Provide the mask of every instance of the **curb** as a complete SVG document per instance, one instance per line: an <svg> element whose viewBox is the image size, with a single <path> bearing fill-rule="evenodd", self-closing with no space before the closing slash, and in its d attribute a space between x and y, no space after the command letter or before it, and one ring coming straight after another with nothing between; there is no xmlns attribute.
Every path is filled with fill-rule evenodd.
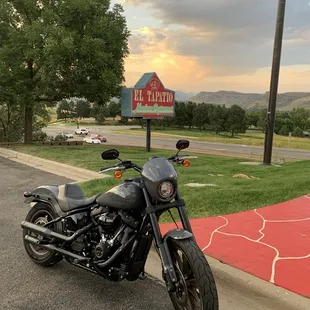
<svg viewBox="0 0 310 310"><path fill-rule="evenodd" d="M209 256L205 255L214 275L218 291L221 310L240 309L228 304L223 304L228 299L238 298L242 297L241 301L240 308L244 309L244 304L249 307L253 305L260 304L260 309L256 308L253 310L271 310L309 310L310 306L310 300L306 298L258 278L252 275L223 263ZM163 284L161 263L155 250L152 245L146 265L146 273Z"/></svg>
<svg viewBox="0 0 310 310"><path fill-rule="evenodd" d="M306 310L310 309L310 301L309 299L272 284L240 270L223 263L215 259L205 255L208 261L214 275L218 289L220 302L222 310L240 309L238 308L231 308L231 304L223 305L220 300L224 300L238 298L245 302L249 307L255 302L261 306L258 310L262 309L266 310L270 309L279 310ZM48 160L22 153L6 149L0 147L0 156L32 167L37 169L42 170L77 181L84 181L100 177L109 177L109 175L100 175L95 172ZM163 284L161 264L158 256L153 246L152 246L146 265L145 272L152 278L154 278Z"/></svg>
<svg viewBox="0 0 310 310"><path fill-rule="evenodd" d="M0 148L0 156L11 160L17 162L27 165L40 170L55 174L59 176L65 177L74 181L87 181L93 179L99 179L103 178L110 177L109 175L103 174L85 169L76 167L37 157L23 153L18 152L4 148Z"/></svg>

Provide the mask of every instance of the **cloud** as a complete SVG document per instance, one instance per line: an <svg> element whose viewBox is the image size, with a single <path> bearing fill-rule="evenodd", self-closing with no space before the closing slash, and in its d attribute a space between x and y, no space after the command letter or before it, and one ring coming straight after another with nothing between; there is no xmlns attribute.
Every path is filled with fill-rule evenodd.
<svg viewBox="0 0 310 310"><path fill-rule="evenodd" d="M182 26L181 28L166 34L167 48L177 55L184 55L198 57L201 65L211 65L219 67L214 74L234 74L254 71L258 68L271 65L273 46L273 40L277 7L277 1L263 0L259 1L255 0L161 0L154 1L146 0L124 0L132 5L145 6L158 18L162 20L165 27L175 24ZM285 32L282 65L289 65L310 64L310 59L306 51L310 49L310 36L309 32L310 24L310 6L303 0L295 0L288 3L286 13L286 28Z"/></svg>
<svg viewBox="0 0 310 310"><path fill-rule="evenodd" d="M272 62L273 42L277 9L277 1L263 0L172 0L123 0L124 4L131 7L136 6L147 14L161 21L161 27L145 27L133 29L130 44L131 55L127 62L127 70L136 77L138 72L145 71L141 68L148 68L168 76L170 81L177 86L183 84L188 88L196 85L206 83L204 89L210 89L218 85L218 89L235 87L242 89L255 87L266 90L269 88L270 69ZM293 73L296 68L310 65L309 51L310 47L310 6L307 1L301 0L287 1L283 48L281 64L289 67L289 71ZM283 68L286 75L282 80L288 86L293 77ZM241 85L248 82L249 78L257 79L255 83L251 83L247 86ZM305 88L305 82L300 84Z"/></svg>
<svg viewBox="0 0 310 310"><path fill-rule="evenodd" d="M144 6L150 9L156 17L162 20L166 25L176 24L199 29L206 29L218 31L222 33L226 33L235 34L237 38L241 34L246 34L247 38L253 39L253 36L268 36L271 28L274 28L277 9L277 1L263 0L258 1L256 0L216 0L155 0L126 0L123 2L138 6ZM286 25L293 30L310 24L309 16L310 10L310 6L308 2L304 0L287 1L286 18Z"/></svg>

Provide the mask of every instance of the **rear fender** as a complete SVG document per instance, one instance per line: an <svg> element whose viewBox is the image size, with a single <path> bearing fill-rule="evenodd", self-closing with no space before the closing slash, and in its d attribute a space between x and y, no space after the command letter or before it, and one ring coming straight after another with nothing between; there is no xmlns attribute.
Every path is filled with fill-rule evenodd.
<svg viewBox="0 0 310 310"><path fill-rule="evenodd" d="M24 195L25 198L24 203L33 205L37 202L43 202L49 204L54 210L58 216L60 216L64 215L64 213L59 206L57 197L58 195L58 186L41 186L30 192L25 192Z"/></svg>

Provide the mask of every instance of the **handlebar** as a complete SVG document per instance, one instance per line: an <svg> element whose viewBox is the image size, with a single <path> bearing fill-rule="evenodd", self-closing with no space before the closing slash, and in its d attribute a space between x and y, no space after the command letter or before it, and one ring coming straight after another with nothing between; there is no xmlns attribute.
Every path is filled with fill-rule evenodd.
<svg viewBox="0 0 310 310"><path fill-rule="evenodd" d="M134 163L130 161L123 161L119 163L118 163L113 166L109 166L107 167L101 168L99 172L100 174L105 172L119 170L124 170L132 168L133 169L141 173L142 169L143 168ZM199 158L197 156L181 155L174 155L166 159L170 161L170 162L174 162L180 164L182 164L183 161L187 159L195 159Z"/></svg>
<svg viewBox="0 0 310 310"><path fill-rule="evenodd" d="M182 163L184 160L189 159L195 159L199 158L197 156L183 155L174 155L172 156L166 159L168 159L168 160L173 162Z"/></svg>
<svg viewBox="0 0 310 310"><path fill-rule="evenodd" d="M124 170L126 169L125 166L121 166L117 165L119 166L114 165L116 166L104 167L106 168L101 168L99 172L101 175L101 173L115 170Z"/></svg>

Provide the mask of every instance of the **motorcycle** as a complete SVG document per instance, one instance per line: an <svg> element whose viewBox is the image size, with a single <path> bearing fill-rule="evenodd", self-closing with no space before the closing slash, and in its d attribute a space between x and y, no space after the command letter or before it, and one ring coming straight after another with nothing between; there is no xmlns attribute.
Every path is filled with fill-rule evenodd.
<svg viewBox="0 0 310 310"><path fill-rule="evenodd" d="M162 267L162 276L172 303L175 309L212 310L219 310L217 290L211 269L204 255L197 245L186 211L185 202L181 197L178 188L177 173L173 163L189 167L192 156L178 154L189 146L189 140L180 140L176 143L177 153L169 158L152 157L141 167L130 160L121 160L117 149L106 150L101 155L103 160L119 160L115 165L100 169L100 173L114 171L114 176L120 179L126 169L133 169L139 173L139 177L129 178L106 192L87 198L79 186L71 183L59 186L49 185L39 187L32 191L24 192L25 203L33 205L22 224L24 247L31 260L42 266L52 266L65 258L69 263L101 276L108 280L113 281L145 279L145 263L153 244L160 258ZM173 208L178 210L183 228L178 228L168 231L163 237L159 224L160 216L167 210L173 218L171 211Z"/></svg>

